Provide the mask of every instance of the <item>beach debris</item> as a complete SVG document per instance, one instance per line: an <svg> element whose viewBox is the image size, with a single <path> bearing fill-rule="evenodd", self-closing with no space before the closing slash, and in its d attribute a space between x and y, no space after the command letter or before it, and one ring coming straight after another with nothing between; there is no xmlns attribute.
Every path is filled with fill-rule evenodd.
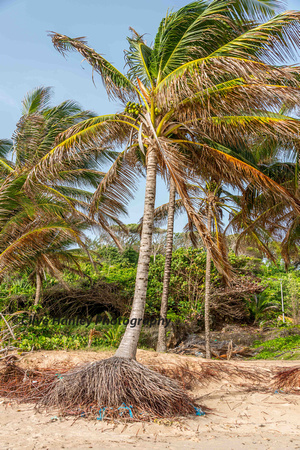
<svg viewBox="0 0 300 450"><path fill-rule="evenodd" d="M130 407L126 406L126 404L124 403L117 409L120 410L122 409L125 410L120 412L121 417L125 411L127 410L129 411L129 415L132 419L133 417L132 410L132 406L128 406Z"/></svg>
<svg viewBox="0 0 300 450"><path fill-rule="evenodd" d="M249 348L244 346L234 344L232 340L226 341L219 341L215 340L211 342L211 353L214 358L222 360L225 360L248 357L254 356L255 350ZM182 355L192 355L200 357L205 357L206 353L205 344L205 340L200 338L195 335L191 335L184 341L180 345L169 351L170 352Z"/></svg>
<svg viewBox="0 0 300 450"><path fill-rule="evenodd" d="M98 420L102 421L104 418L106 408L104 407L100 409L99 412L99 417L97 417L97 421Z"/></svg>
<svg viewBox="0 0 300 450"><path fill-rule="evenodd" d="M205 413L200 407L196 407L194 406L195 411L196 415L197 416L201 416L205 415Z"/></svg>
<svg viewBox="0 0 300 450"><path fill-rule="evenodd" d="M245 367L230 363L226 361L219 362L213 361L203 361L195 362L195 359L192 364L188 362L174 363L159 364L150 366L155 370L158 371L164 375L174 379L179 383L187 390L191 390L196 386L206 386L213 380L225 380L233 384L236 384L244 387L250 390L257 390L258 388L269 389L272 379L274 373L270 370L265 368L249 367Z"/></svg>
<svg viewBox="0 0 300 450"><path fill-rule="evenodd" d="M300 366L296 366L298 367L294 367L282 370L282 369L278 371L274 378L273 386L276 388L277 392L284 390L284 392L300 393Z"/></svg>

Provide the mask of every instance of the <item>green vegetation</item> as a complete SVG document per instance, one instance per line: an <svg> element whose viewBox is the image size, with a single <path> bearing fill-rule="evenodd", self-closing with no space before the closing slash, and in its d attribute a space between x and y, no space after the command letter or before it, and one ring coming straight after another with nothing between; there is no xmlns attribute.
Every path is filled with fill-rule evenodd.
<svg viewBox="0 0 300 450"><path fill-rule="evenodd" d="M286 272L283 265L277 264L263 263L260 259L231 253L229 259L238 276L240 286L236 292L232 290L220 298L217 293L223 292L224 286L221 277L214 267L212 271L212 329L219 329L225 323L235 323L246 327L254 324L262 330L266 329L288 333L294 326L292 322L299 320L299 301L300 271L291 268ZM38 319L49 320L49 324L20 325L21 316L26 324L30 315L16 316L14 323L20 323L15 330L17 339L10 343L23 351L35 350L76 349L87 349L90 331L94 329L102 334L92 338L91 349L117 348L125 329L124 325L109 325L92 322L88 325L71 325L52 323L56 311L48 312L49 305L46 300L50 292L54 292L51 298L53 302L58 292L63 293L61 302L66 302L65 319L79 316L81 319L91 318L84 305L76 312L68 308L68 291L60 281L48 275L43 282L43 294L46 302L34 309L33 302L35 292L34 283L29 280L26 271L15 277L7 277L0 285L0 304L5 317L9 318L9 314L20 310L34 311ZM182 324L191 332L204 330L204 287L206 255L204 249L178 248L173 253L170 284L168 318L176 325ZM82 289L88 296L96 282L103 281L103 296L99 291L99 299L104 301L106 289L114 289L114 296L121 301L122 309L116 309L110 318L121 315L128 317L134 289L138 253L130 247L121 252L114 246L98 246L94 243L92 247L99 271L94 270L91 264L85 262L81 264L81 272L87 275L84 279L77 273L66 270L63 275L64 282L74 289ZM159 252L150 264L145 316L149 318L159 316L165 256ZM262 359L277 358L283 352L282 358L296 358L299 341L299 335L275 338L268 342L262 341L255 343L255 348L262 348L255 358ZM287 323L284 327L282 323L280 279L283 285L284 302ZM152 347L146 334L142 331L139 345ZM101 302L93 311L103 317ZM258 287L254 289L254 293L248 289L256 283ZM0 320L0 330L6 328L4 322ZM245 284L248 290L242 289Z"/></svg>
<svg viewBox="0 0 300 450"><path fill-rule="evenodd" d="M49 322L47 325L43 324L39 325L35 324L31 325L20 325L18 328L18 338L11 344L23 351L29 351L33 348L36 350L70 350L87 349L88 345L90 331L94 329L102 334L101 336L97 335L92 339L91 348L97 349L110 348L116 348L120 341L122 335L125 329L124 325L110 325L96 324L92 322L87 326L65 325L52 322L50 317ZM44 321L47 318L43 317Z"/></svg>
<svg viewBox="0 0 300 450"><path fill-rule="evenodd" d="M276 338L265 342L258 341L254 343L254 348L259 348L260 350L258 354L253 359L294 359L296 360L300 358L300 326L299 329L299 334Z"/></svg>

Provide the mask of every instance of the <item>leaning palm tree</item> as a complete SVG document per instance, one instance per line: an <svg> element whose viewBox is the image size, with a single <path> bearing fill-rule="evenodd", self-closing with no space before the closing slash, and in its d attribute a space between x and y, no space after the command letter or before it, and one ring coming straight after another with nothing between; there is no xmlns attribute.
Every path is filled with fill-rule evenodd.
<svg viewBox="0 0 300 450"><path fill-rule="evenodd" d="M69 161L81 159L83 146L96 147L102 155L121 146L124 148L107 174L100 183L91 206L91 213L97 213L99 201L104 197L117 202L127 199L132 192L137 172L146 164L146 187L140 251L134 296L129 324L113 361L98 363L98 381L93 382L97 399L109 404L118 397L107 397L107 390L100 394L96 386L106 367L125 367L124 374L137 365L126 360L135 358L145 307L156 191L156 178L158 171L164 176L172 178L190 219L195 225L206 247L210 249L215 264L224 275L230 276L230 270L211 237L205 224L189 200L186 187L186 173L196 168L203 174L218 178L221 171L223 180L241 187L249 179L260 189L270 190L281 199L284 195L296 211L300 211L299 202L280 185L254 167L236 157L232 148L263 134L271 135L275 139L295 145L300 128L298 120L276 114L279 105L285 102L296 104L299 97L297 68L280 67L298 44L300 12L284 12L272 18L276 2L249 0L199 0L167 15L162 21L152 46L147 45L143 37L132 30L126 60L128 71L126 76L89 46L83 38L72 38L52 32L53 45L63 54L70 50L77 50L101 77L110 98L120 100L124 106L123 112L93 118L71 128L72 137L67 132L64 138L32 172L31 183L35 182L35 171L41 176L52 170L54 159L57 171ZM65 400L70 388L75 393L73 373L67 390L59 397ZM91 376L80 372L86 382ZM137 402L130 395L126 400ZM154 394L149 390L149 399ZM134 319L136 326L130 325Z"/></svg>

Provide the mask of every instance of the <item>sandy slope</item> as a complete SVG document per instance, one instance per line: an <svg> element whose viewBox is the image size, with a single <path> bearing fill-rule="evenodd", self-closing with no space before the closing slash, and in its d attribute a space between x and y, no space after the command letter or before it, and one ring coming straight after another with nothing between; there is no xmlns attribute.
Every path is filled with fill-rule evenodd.
<svg viewBox="0 0 300 450"><path fill-rule="evenodd" d="M43 413L36 413L29 405L19 405L2 400L0 404L0 449L80 449L99 448L124 449L134 448L141 449L232 449L300 449L300 395L280 394L261 392L247 392L226 378L218 382L213 382L204 387L197 387L192 393L200 398L200 403L212 409L211 413L205 416L177 420L172 423L165 421L154 423L114 424L83 419L52 419L58 414L54 411ZM22 362L23 367L49 367L67 363L72 365L109 356L108 352L103 353L89 352L63 352L37 352L26 357ZM174 364L188 361L191 367L195 367L202 361L197 358L172 355L157 355L153 352L139 351L138 360L146 364ZM229 363L245 366L270 368L275 365L286 366L296 366L299 362L250 361Z"/></svg>

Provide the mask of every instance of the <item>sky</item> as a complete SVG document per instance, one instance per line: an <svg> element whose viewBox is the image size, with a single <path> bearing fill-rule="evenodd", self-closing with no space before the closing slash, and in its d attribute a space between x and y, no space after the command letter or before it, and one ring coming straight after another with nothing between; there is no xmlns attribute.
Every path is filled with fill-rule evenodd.
<svg viewBox="0 0 300 450"><path fill-rule="evenodd" d="M92 82L91 67L76 53L72 53L65 59L54 49L47 32L53 31L73 37L86 36L90 46L100 53L120 70L124 69L123 51L127 46L126 38L130 26L145 36L147 43L151 44L160 21L168 9L177 8L187 4L188 0L25 0L0 0L0 138L10 138L21 115L21 101L26 93L39 86L52 86L54 91L53 104L57 104L67 99L75 100L85 109L92 110L100 115L114 112L120 109L118 103L109 102L100 79L95 76L96 88ZM138 222L143 210L144 182L140 182L135 198L129 205L129 217L123 220L128 223ZM168 196L162 181L158 181L157 205L168 202ZM288 0L287 9L300 9L300 0ZM182 217L176 220L175 231L181 231L186 219Z"/></svg>

